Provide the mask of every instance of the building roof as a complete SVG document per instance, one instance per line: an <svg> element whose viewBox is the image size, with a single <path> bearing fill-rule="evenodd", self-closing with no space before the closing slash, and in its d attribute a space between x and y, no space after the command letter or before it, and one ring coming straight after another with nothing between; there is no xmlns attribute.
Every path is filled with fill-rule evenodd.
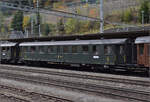
<svg viewBox="0 0 150 102"><path fill-rule="evenodd" d="M61 41L76 40L98 40L102 38L107 39L114 39L119 38L117 39L126 38L132 38L134 39L138 37L144 36L148 36L150 35L150 31L148 30L146 31L138 31L128 32L124 32L108 33L104 33L100 34L100 33L95 34L79 35L71 35L59 36L43 37L37 37L27 38L11 39L0 39L0 41L4 41L17 42L21 43L22 42L31 42L40 41L38 42L43 41Z"/></svg>

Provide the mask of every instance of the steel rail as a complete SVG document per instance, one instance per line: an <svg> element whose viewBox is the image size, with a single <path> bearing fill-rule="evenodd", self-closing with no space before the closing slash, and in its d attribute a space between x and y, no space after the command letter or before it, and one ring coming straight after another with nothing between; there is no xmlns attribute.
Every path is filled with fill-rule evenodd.
<svg viewBox="0 0 150 102"><path fill-rule="evenodd" d="M5 92L9 91L11 93L11 92L14 93L18 93L19 95L20 96L26 97L30 99L25 99L20 97L21 99L21 100L25 100L25 102L33 102L32 99L32 98L37 97L39 97L37 98L35 99L37 100L39 98L41 99L42 97L45 101L46 99L49 100L55 100L56 102L56 100L60 102L74 102L72 101L67 99L54 96L50 95L43 94L31 91L28 91L20 88L12 87L11 87L7 85L0 85L0 89L2 90L6 90L4 92L7 91ZM12 95L11 94L7 96L9 96L12 97ZM3 94L3 92L1 92L0 94ZM14 96L13 97L18 96L16 95ZM19 97L16 97L17 98L19 99ZM5 93L4 95L6 95Z"/></svg>
<svg viewBox="0 0 150 102"><path fill-rule="evenodd" d="M4 97L8 99L11 99L11 101L14 100L16 102L31 102L31 101L18 97L14 96L9 94L10 95L0 92L0 97Z"/></svg>
<svg viewBox="0 0 150 102"><path fill-rule="evenodd" d="M61 80L49 79L37 77L21 75L14 74L10 73L0 72L0 76L3 78L13 79L14 80L28 82L36 84L51 86L69 88L69 89L73 89L77 90L96 94L101 95L103 94L115 97L120 98L126 99L139 101L144 102L149 102L149 99L150 93L148 92L136 90L133 90L121 88L117 88L108 86L100 85L88 84L76 82L63 81ZM142 100L141 98L142 96Z"/></svg>
<svg viewBox="0 0 150 102"><path fill-rule="evenodd" d="M102 76L97 77L99 76L90 75L86 75L74 73L61 72L55 71L50 71L46 70L45 72L45 70L35 69L31 69L27 68L29 69L23 68L19 68L19 65L18 68L16 67L11 68L11 66L9 67L10 66L4 67L6 66L1 66L1 69L10 70L22 71L29 72L38 73L51 75L55 75L69 77L79 78L84 79L88 79L100 81L105 81L119 83L129 84L134 85L138 85L148 87L150 86L150 82L146 81L138 80L129 79L119 78L106 77Z"/></svg>

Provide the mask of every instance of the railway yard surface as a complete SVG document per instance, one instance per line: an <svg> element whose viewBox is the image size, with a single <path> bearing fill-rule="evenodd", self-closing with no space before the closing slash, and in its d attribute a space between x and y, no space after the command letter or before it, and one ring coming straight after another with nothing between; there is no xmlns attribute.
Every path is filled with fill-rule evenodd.
<svg viewBox="0 0 150 102"><path fill-rule="evenodd" d="M116 75L87 72L74 71L68 70L44 68L23 66L8 65L4 65L0 64L0 102L150 102L150 78L135 77L127 76Z"/></svg>

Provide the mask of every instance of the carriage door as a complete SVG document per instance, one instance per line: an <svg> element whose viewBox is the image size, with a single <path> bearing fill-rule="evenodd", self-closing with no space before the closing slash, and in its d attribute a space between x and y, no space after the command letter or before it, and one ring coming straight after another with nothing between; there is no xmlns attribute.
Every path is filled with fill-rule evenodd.
<svg viewBox="0 0 150 102"><path fill-rule="evenodd" d="M115 45L117 46L116 49L116 56L117 64L124 64L126 59L124 52L124 50L125 50L123 45Z"/></svg>
<svg viewBox="0 0 150 102"><path fill-rule="evenodd" d="M11 59L15 60L13 59L16 58L16 55L15 51L16 53L16 48L14 47L10 47Z"/></svg>
<svg viewBox="0 0 150 102"><path fill-rule="evenodd" d="M11 58L14 60L16 60L18 56L17 54L18 54L17 48L15 46L11 46L13 47L10 47L11 51L10 54L11 52Z"/></svg>
<svg viewBox="0 0 150 102"><path fill-rule="evenodd" d="M62 51L63 47L64 46L57 46L56 50L57 52L57 56L56 54L57 60L57 62L63 62L63 49Z"/></svg>
<svg viewBox="0 0 150 102"><path fill-rule="evenodd" d="M148 44L148 65L150 68L150 44Z"/></svg>
<svg viewBox="0 0 150 102"><path fill-rule="evenodd" d="M146 44L145 49L145 56L146 54L145 60L146 62L145 66L150 67L150 45L148 44Z"/></svg>
<svg viewBox="0 0 150 102"><path fill-rule="evenodd" d="M145 57L146 58L144 51L144 44L139 44L138 47L138 64L143 65L145 65L146 61Z"/></svg>

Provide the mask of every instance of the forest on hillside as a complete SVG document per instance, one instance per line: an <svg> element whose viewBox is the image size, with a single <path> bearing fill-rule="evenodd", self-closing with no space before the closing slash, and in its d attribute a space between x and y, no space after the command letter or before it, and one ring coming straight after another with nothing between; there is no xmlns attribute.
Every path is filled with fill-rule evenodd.
<svg viewBox="0 0 150 102"><path fill-rule="evenodd" d="M69 18L58 17L46 14L39 14L14 10L4 8L0 6L0 37L8 37L11 33L11 31L20 31L24 34L27 35L27 33L30 37L34 36L38 36L39 30L38 26L40 23L40 32L42 36L48 36L76 34L82 34L95 33L99 32L100 22L86 21ZM114 3L110 3L114 0L104 0L104 10L105 16L104 16L106 21L115 22L119 22L131 25L141 25L142 21L142 13L140 12L144 11L144 23L147 24L150 22L150 18L149 14L150 10L150 2L146 0L145 0L141 2L136 2L140 0L115 0ZM88 0L88 4L85 0L39 0L40 9L41 8L42 8L50 10L52 9L65 11L66 12L70 12L84 15L92 17L99 17L99 0ZM20 3L17 1L22 1L22 5L28 5L32 6L36 8L37 4L37 0L12 0L11 2L18 4ZM105 30L116 27L121 28L119 27L124 27L124 26L109 24L105 23L104 26ZM69 6L75 4L72 3L76 3L75 6ZM81 5L76 5L79 3ZM117 4L119 5L114 5ZM38 21L39 18L39 23Z"/></svg>

